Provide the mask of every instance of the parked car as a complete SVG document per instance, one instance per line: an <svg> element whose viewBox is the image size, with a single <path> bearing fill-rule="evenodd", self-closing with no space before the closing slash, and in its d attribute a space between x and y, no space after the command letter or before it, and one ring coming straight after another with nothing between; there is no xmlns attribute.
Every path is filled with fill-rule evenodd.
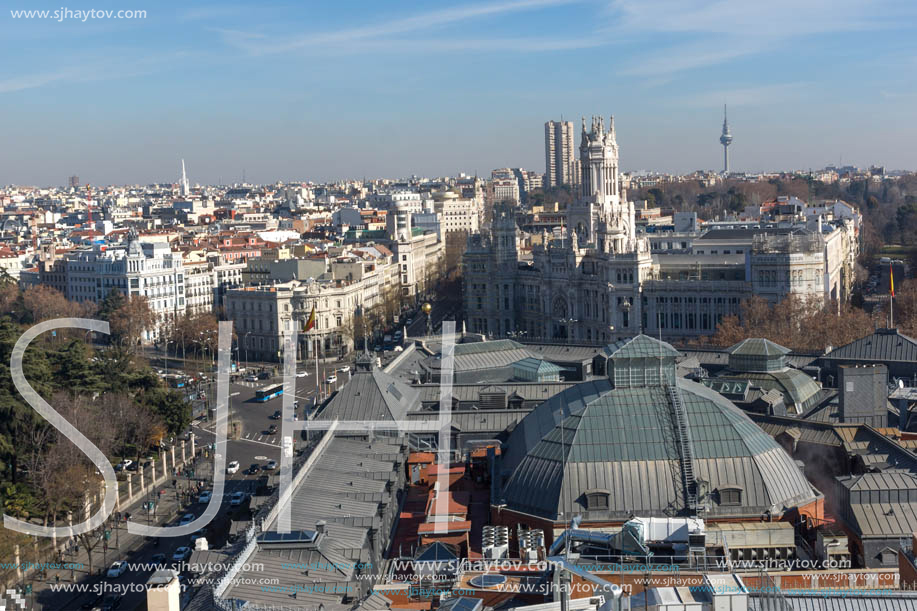
<svg viewBox="0 0 917 611"><path fill-rule="evenodd" d="M230 500L230 506L234 507L240 505L244 502L245 498L245 493L241 491L236 491L238 492L233 493Z"/></svg>
<svg viewBox="0 0 917 611"><path fill-rule="evenodd" d="M136 462L131 461L126 467L126 470L130 471L135 472L138 470L139 464Z"/></svg>
<svg viewBox="0 0 917 611"><path fill-rule="evenodd" d="M184 526L188 524L189 524L195 520L195 518L194 514L189 513L184 515L181 519L179 523L179 526Z"/></svg>
<svg viewBox="0 0 917 611"><path fill-rule="evenodd" d="M208 490L204 490L200 495L198 499L198 503L204 504L209 503L212 497L212 491Z"/></svg>
<svg viewBox="0 0 917 611"><path fill-rule="evenodd" d="M296 375L296 377L301 378L309 376L309 372L305 370L304 371L298 372Z"/></svg>
<svg viewBox="0 0 917 611"><path fill-rule="evenodd" d="M333 384L337 382L337 376L334 374L330 374L326 379L326 383L329 384Z"/></svg>
<svg viewBox="0 0 917 611"><path fill-rule="evenodd" d="M238 461L231 461L228 466L227 469L227 473L229 474L233 474L237 473L240 467L240 465Z"/></svg>
<svg viewBox="0 0 917 611"><path fill-rule="evenodd" d="M197 539L205 537L205 530L206 529L202 528L192 533L191 538L191 542L194 543Z"/></svg>
<svg viewBox="0 0 917 611"><path fill-rule="evenodd" d="M166 559L166 555L161 553L156 553L151 558L151 562L156 566L164 566Z"/></svg>
<svg viewBox="0 0 917 611"><path fill-rule="evenodd" d="M255 382L259 379L257 374L249 374L244 377L243 380L247 382Z"/></svg>
<svg viewBox="0 0 917 611"><path fill-rule="evenodd" d="M106 575L107 578L117 578L124 574L127 568L127 563L120 561L115 561L110 567L107 572Z"/></svg>
<svg viewBox="0 0 917 611"><path fill-rule="evenodd" d="M267 431L269 435L273 435L277 434L278 430L278 427L274 424L272 424L268 429L268 431Z"/></svg>
<svg viewBox="0 0 917 611"><path fill-rule="evenodd" d="M413 322L413 318L409 318L406 320L406 324L408 325L411 325Z"/></svg>
<svg viewBox="0 0 917 611"><path fill-rule="evenodd" d="M266 464L264 468L266 470L272 470L276 469L277 465L276 461L274 460L269 460Z"/></svg>
<svg viewBox="0 0 917 611"><path fill-rule="evenodd" d="M176 549L172 557L173 562L182 562L186 560L190 556L191 552L190 548L186 546L183 546Z"/></svg>
<svg viewBox="0 0 917 611"><path fill-rule="evenodd" d="M269 372L264 371L258 374L258 379L263 380L269 379L271 376Z"/></svg>
<svg viewBox="0 0 917 611"><path fill-rule="evenodd" d="M249 474L255 474L259 472L260 472L260 465L256 463L252 463L249 468Z"/></svg>
<svg viewBox="0 0 917 611"><path fill-rule="evenodd" d="M281 410L277 410L269 417L272 419L276 420L281 419L282 414Z"/></svg>
<svg viewBox="0 0 917 611"><path fill-rule="evenodd" d="M347 373L350 371L350 367L346 365L337 370L341 373Z"/></svg>

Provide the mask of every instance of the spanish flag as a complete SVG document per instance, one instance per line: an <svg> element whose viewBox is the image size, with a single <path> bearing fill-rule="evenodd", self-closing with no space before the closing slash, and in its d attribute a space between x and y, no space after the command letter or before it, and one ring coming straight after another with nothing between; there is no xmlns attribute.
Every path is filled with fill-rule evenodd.
<svg viewBox="0 0 917 611"><path fill-rule="evenodd" d="M893 270L891 262L889 265L890 275L890 294L893 299L895 295L894 289L894 285Z"/></svg>
<svg viewBox="0 0 917 611"><path fill-rule="evenodd" d="M306 323L304 330L306 332L310 331L314 327L316 319L315 305L314 304L311 313Z"/></svg>

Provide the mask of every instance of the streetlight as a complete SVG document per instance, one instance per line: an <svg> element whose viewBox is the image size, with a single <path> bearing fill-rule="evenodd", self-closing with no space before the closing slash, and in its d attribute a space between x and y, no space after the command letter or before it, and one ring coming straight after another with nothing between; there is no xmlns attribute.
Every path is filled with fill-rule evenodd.
<svg viewBox="0 0 917 611"><path fill-rule="evenodd" d="M246 370L248 369L249 365L247 353L248 347L247 337L251 334L251 331L249 331L244 334L243 338L243 342L245 354L245 361L246 365L245 366Z"/></svg>
<svg viewBox="0 0 917 611"><path fill-rule="evenodd" d="M428 336L432 335L432 322L430 314L432 310L432 306L428 301L422 305L421 309L425 314L427 318L427 334Z"/></svg>

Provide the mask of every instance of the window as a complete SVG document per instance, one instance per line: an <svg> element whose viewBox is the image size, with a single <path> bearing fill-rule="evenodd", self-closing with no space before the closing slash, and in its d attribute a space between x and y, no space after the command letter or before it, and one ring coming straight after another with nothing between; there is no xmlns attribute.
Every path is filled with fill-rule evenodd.
<svg viewBox="0 0 917 611"><path fill-rule="evenodd" d="M609 507L609 492L606 490L594 489L585 491L586 507L587 510L607 510Z"/></svg>
<svg viewBox="0 0 917 611"><path fill-rule="evenodd" d="M738 506L742 504L742 488L738 487L719 488L719 497L720 505L731 506Z"/></svg>

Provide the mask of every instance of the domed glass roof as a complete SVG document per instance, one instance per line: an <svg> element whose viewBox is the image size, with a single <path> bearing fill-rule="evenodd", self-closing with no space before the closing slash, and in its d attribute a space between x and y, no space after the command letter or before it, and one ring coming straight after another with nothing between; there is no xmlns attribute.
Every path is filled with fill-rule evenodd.
<svg viewBox="0 0 917 611"><path fill-rule="evenodd" d="M664 385L616 388L610 380L604 379L576 385L543 403L521 421L508 440L503 459L503 472L507 477L501 500L509 509L554 520L564 520L580 513L587 520L627 520L631 515L650 516L674 515L685 509L680 489L681 469L677 432L668 390ZM676 384L688 421L693 449L693 469L699 488L699 504L706 507L706 516L758 516L767 511L779 516L785 509L807 504L817 496L789 455L776 442L727 399L700 384L678 378ZM589 506L586 492L603 491L608 493L607 506ZM733 491L720 498L719 490Z"/></svg>

